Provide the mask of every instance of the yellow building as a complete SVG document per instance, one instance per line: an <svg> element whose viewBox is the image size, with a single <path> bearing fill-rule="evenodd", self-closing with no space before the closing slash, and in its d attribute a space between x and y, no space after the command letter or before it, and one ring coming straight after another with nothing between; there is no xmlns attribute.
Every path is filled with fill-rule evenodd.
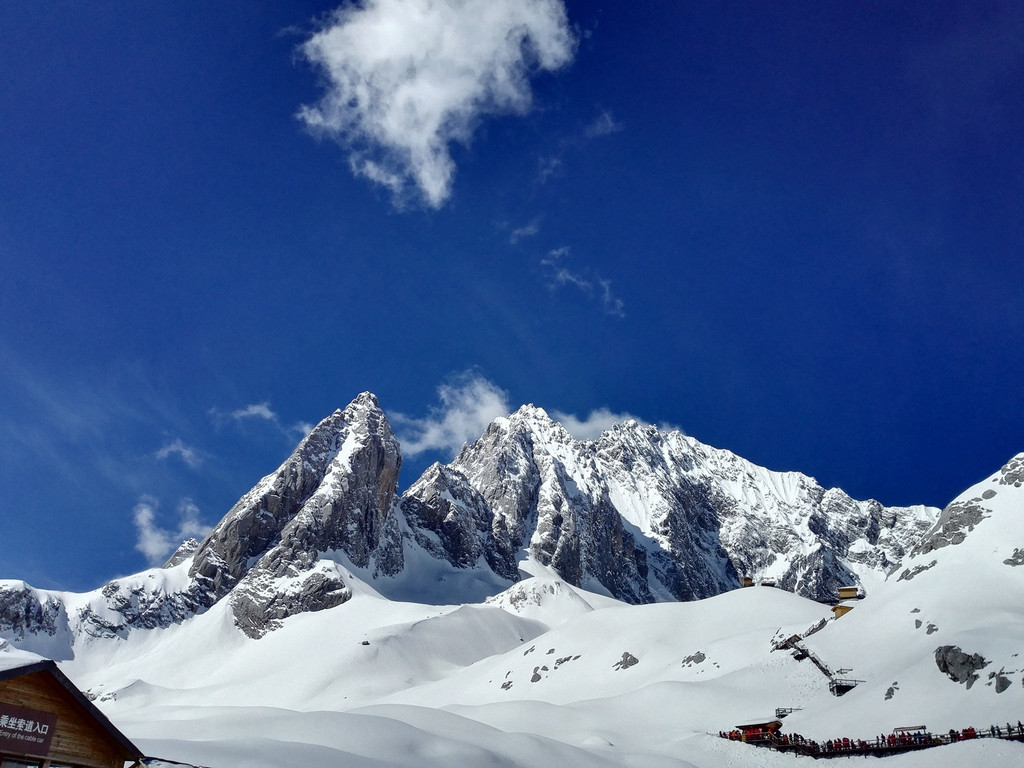
<svg viewBox="0 0 1024 768"><path fill-rule="evenodd" d="M832 608L835 620L849 612L853 610L854 606L846 605L842 604L838 604L834 606Z"/></svg>

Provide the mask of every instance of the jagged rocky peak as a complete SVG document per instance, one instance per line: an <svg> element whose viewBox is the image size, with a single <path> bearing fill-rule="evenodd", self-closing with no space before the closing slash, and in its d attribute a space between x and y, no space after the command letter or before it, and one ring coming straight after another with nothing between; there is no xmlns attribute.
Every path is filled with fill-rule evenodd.
<svg viewBox="0 0 1024 768"><path fill-rule="evenodd" d="M434 557L448 561L453 566L463 568L474 566L484 557L492 569L502 574L503 564L494 556L494 543L491 527L493 517L484 499L458 470L435 462L402 496L400 507L414 538L420 546ZM515 578L515 573L504 573L509 578Z"/></svg>
<svg viewBox="0 0 1024 768"><path fill-rule="evenodd" d="M226 594L246 572L249 562L263 554L278 537L285 524L293 518L303 503L321 483L327 467L340 448L340 437L346 430L345 413L339 410L319 423L275 472L266 476L239 500L211 532L196 551L191 571L193 578L205 583L215 601Z"/></svg>
<svg viewBox="0 0 1024 768"><path fill-rule="evenodd" d="M856 573L865 568L882 573L898 561L932 523L938 511L927 508L887 508L875 501L857 502L838 489L824 490L814 479L796 472L773 472L726 451L708 446L676 430L667 432L629 420L612 426L594 441L576 441L540 409L526 405L510 417L495 420L480 440L466 447L452 465L486 501L493 514L495 542L510 556L528 556L554 569L572 584L587 584L631 602L706 597L738 586L739 574L771 578L784 587L815 598L832 598L838 585L859 581Z"/></svg>
<svg viewBox="0 0 1024 768"><path fill-rule="evenodd" d="M167 569L172 568L182 563L192 556L199 547L201 542L194 538L188 538L180 545L161 568Z"/></svg>
<svg viewBox="0 0 1024 768"><path fill-rule="evenodd" d="M460 456L465 453L478 453L497 443L513 439L521 440L552 439L562 442L568 442L574 440L560 423L555 422L544 409L527 403L508 416L493 419L478 440L463 446ZM460 462L458 456L454 463Z"/></svg>
<svg viewBox="0 0 1024 768"><path fill-rule="evenodd" d="M404 558L399 527L394 511L401 459L398 442L374 395L364 392L344 410L331 415L327 429L322 422L277 473L287 475L295 459L306 460L312 437L319 436L310 486L292 487L271 481L272 496L257 491L256 504L243 511L242 519L263 517L278 529L275 537L266 545L232 591L231 601L237 625L253 637L262 635L287 616L300 612L326 609L346 601L352 595L334 558L340 556L356 567L369 570L373 576L391 576L402 570ZM269 497L281 511L274 513L261 503Z"/></svg>
<svg viewBox="0 0 1024 768"><path fill-rule="evenodd" d="M260 574L283 572L289 566L305 571L313 567L318 553L334 549L344 550L358 566L365 564L387 528L386 521L393 505L401 461L398 444L374 394L363 392L343 410L337 410L319 423L275 472L265 477L239 500L197 549L189 574L207 593L207 602L211 604L228 593L255 569ZM251 577L246 591L250 600L263 591L251 588L256 576Z"/></svg>

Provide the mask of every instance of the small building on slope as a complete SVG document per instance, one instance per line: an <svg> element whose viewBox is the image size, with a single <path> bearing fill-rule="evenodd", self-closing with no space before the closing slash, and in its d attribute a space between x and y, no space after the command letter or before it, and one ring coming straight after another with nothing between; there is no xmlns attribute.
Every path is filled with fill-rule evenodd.
<svg viewBox="0 0 1024 768"><path fill-rule="evenodd" d="M142 766L142 754L60 670L52 660L28 661L4 658L0 653L0 768L123 768L127 764L135 767Z"/></svg>

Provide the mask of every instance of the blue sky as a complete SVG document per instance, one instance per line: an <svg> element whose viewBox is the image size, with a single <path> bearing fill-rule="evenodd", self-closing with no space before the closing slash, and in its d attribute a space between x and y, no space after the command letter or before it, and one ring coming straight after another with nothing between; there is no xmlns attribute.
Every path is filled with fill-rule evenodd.
<svg viewBox="0 0 1024 768"><path fill-rule="evenodd" d="M181 535L208 527L293 448L304 429L365 390L375 391L406 448L401 486L478 434L489 417L529 401L585 433L620 415L673 426L775 470L797 470L883 504L942 504L1022 449L1024 357L1024 10L1010 2L792 3L379 0L356 7L333 2L91 3L14 0L0 11L0 576L41 586L84 590L155 561Z"/></svg>

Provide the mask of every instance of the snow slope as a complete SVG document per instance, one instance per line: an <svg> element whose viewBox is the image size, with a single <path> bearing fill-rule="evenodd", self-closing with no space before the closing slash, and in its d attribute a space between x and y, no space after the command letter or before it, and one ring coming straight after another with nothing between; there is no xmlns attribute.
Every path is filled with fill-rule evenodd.
<svg viewBox="0 0 1024 768"><path fill-rule="evenodd" d="M543 574L520 583L482 605L457 607L393 602L364 589L342 607L287 618L282 629L255 641L235 629L226 611L212 610L175 629L153 630L154 641L128 637L115 654L77 658L64 668L96 693L110 716L150 753L220 768L322 764L349 766L570 766L788 766L801 759L723 740L714 735L741 722L771 716L777 706L802 708L787 718L786 729L822 740L840 735L866 738L902 725L925 724L934 731L1018 720L1024 712L1024 569L1019 565L1024 493L1016 484L1024 454L953 502L906 563L840 619L832 621L829 607L778 589L755 586L695 602L625 605ZM1024 745L985 740L888 758L890 766L1024 765ZM803 642L829 666L865 681L839 699L828 692L828 678L808 660L798 660L778 641L818 626L822 617L831 619ZM936 663L935 650L948 645L987 660L971 688L950 678ZM1000 693L993 672L1009 681Z"/></svg>
<svg viewBox="0 0 1024 768"><path fill-rule="evenodd" d="M777 706L804 707L787 720L787 727L821 739L837 735L868 736L912 721L942 727L928 698L955 696L960 688L937 670L886 658L876 643L892 641L890 628L867 638L852 617L869 614L866 604L807 639L823 654L873 643L877 680L894 674L924 696L895 703L880 726L878 690L867 684L838 700L828 693L827 680L813 665L771 648L779 639L808 630L830 613L827 607L777 589L753 587L697 602L634 606L614 604L561 583L540 580L520 586L538 599L527 602L505 594L494 600L531 617L490 606L437 607L397 603L364 594L333 610L290 617L281 630L256 641L244 635L216 608L175 630L153 630L153 636L175 634L154 643L131 637L113 654L77 659L62 666L94 696L116 724L150 754L217 768L322 764L345 766L492 766L783 766L799 759L725 741L708 734L772 714ZM928 751L928 766L952 766L965 758L1000 765L1024 765L1024 746L990 742ZM956 726L988 724L995 689L977 684L967 699L953 701ZM1018 681L999 696L1001 720L1016 719L1024 701L1010 693ZM886 765L925 765L920 755L890 758ZM966 632L985 632L968 617ZM990 701L972 696L984 690Z"/></svg>

